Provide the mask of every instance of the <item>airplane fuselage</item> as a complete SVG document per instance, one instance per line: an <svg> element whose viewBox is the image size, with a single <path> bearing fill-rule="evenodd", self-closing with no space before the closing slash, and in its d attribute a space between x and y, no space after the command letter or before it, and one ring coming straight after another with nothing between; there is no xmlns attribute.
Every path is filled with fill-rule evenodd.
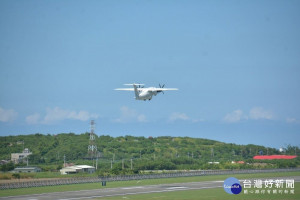
<svg viewBox="0 0 300 200"><path fill-rule="evenodd" d="M136 100L151 100L153 95L155 96L157 95L157 91L152 91L151 89L153 88L146 88L148 89L144 89L140 91L139 90L139 94L140 95L136 96Z"/></svg>

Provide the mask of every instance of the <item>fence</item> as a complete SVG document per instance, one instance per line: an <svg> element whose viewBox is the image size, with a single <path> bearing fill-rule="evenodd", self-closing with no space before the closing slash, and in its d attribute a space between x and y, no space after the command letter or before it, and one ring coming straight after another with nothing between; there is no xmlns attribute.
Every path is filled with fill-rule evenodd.
<svg viewBox="0 0 300 200"><path fill-rule="evenodd" d="M106 181L106 182L113 181L127 181L132 180L155 179L167 178L180 177L185 177L200 176L215 175L238 174L262 173L281 172L285 172L300 171L300 168L291 168L289 169L267 169L245 170L204 170L184 172L168 173L141 175L142 174L134 175L111 176L101 177L91 177L69 178L65 178L49 180L43 180L23 181L7 183L0 183L0 190L20 188L40 187L45 186L70 185L69 184L95 183Z"/></svg>

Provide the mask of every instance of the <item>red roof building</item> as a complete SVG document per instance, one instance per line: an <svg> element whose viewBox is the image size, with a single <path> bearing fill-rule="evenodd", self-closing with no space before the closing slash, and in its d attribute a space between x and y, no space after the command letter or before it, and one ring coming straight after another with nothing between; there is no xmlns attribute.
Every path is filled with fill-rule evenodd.
<svg viewBox="0 0 300 200"><path fill-rule="evenodd" d="M253 159L258 160L266 160L281 159L293 159L297 157L295 154L295 156L291 155L256 155L258 156L254 156Z"/></svg>

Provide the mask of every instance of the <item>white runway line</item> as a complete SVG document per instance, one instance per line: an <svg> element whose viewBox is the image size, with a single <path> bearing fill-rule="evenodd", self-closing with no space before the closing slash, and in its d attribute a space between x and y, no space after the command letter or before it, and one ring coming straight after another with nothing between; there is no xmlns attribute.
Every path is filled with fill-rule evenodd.
<svg viewBox="0 0 300 200"><path fill-rule="evenodd" d="M183 187L177 186L179 187L171 187L166 189L170 189L173 190L180 189L185 189L189 187Z"/></svg>
<svg viewBox="0 0 300 200"><path fill-rule="evenodd" d="M135 189L140 189L145 187L139 186L138 187L134 187L122 188L120 188L124 190Z"/></svg>

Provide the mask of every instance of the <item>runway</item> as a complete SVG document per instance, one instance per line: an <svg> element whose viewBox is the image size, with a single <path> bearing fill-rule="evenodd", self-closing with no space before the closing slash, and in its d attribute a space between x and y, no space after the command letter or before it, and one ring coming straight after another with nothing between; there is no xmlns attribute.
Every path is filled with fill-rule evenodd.
<svg viewBox="0 0 300 200"><path fill-rule="evenodd" d="M219 181L214 181L192 182L185 183L163 184L156 185L134 186L130 187L108 188L106 189L100 186L100 189L86 190L75 191L59 192L27 195L17 196L1 197L0 200L55 200L53 199L60 200L81 200L98 198L105 197L119 196L139 194L155 193L164 192L168 192L188 190L194 190L216 188L223 187L224 179ZM281 180L286 178L295 180L295 182L300 182L300 176L293 177L280 177Z"/></svg>
<svg viewBox="0 0 300 200"><path fill-rule="evenodd" d="M187 190L204 189L212 188L223 187L223 181L207 181L205 182L191 182L187 183L167 184L154 185L138 186L129 187L111 188L103 189L103 187L98 189L90 190L73 191L63 192L59 192L40 194L29 195L17 196L4 197L0 198L0 200L55 200L53 199L60 200L80 200L98 198L103 197L120 196L124 195L143 194L150 193L167 192Z"/></svg>

